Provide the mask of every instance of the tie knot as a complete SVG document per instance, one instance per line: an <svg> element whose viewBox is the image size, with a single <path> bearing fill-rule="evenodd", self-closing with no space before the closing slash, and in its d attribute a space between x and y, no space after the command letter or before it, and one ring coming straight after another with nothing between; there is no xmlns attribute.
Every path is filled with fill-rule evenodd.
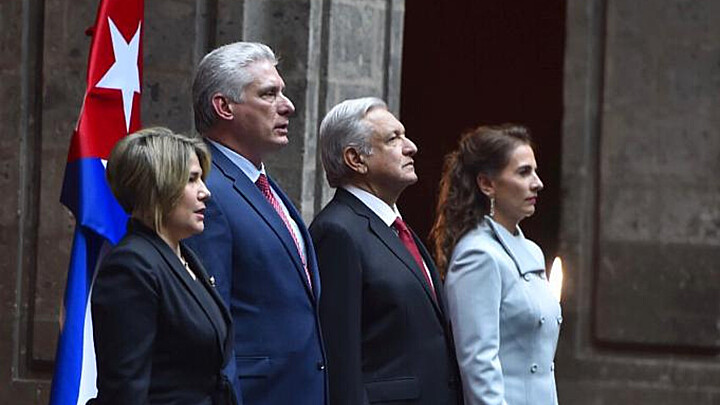
<svg viewBox="0 0 720 405"><path fill-rule="evenodd" d="M256 182L256 186L264 193L269 192L270 190L270 186L266 175L262 173L261 173Z"/></svg>
<svg viewBox="0 0 720 405"><path fill-rule="evenodd" d="M403 220L399 217L397 217L393 223L392 225L400 232L409 232L407 227Z"/></svg>

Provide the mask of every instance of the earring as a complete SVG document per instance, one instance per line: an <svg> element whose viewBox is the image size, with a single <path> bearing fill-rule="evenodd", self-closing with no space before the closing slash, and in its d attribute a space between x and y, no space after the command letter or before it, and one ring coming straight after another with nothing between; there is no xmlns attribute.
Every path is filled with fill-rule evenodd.
<svg viewBox="0 0 720 405"><path fill-rule="evenodd" d="M495 213L495 199L494 197L490 197L490 210L489 215L492 217L494 217Z"/></svg>

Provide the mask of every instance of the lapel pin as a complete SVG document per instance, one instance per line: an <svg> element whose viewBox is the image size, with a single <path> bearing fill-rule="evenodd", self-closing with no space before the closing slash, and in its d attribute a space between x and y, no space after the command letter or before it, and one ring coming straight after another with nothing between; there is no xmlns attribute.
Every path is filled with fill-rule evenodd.
<svg viewBox="0 0 720 405"><path fill-rule="evenodd" d="M209 282L211 286L212 287L216 287L216 284L214 276L210 276L209 281Z"/></svg>

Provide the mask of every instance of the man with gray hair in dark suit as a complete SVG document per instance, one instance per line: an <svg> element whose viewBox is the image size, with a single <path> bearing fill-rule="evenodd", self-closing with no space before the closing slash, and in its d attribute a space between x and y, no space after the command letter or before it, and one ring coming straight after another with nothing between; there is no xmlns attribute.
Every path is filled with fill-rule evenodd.
<svg viewBox="0 0 720 405"><path fill-rule="evenodd" d="M337 188L334 198L313 221L310 230L315 244L324 292L320 305L328 358L331 404L360 405L371 403L393 403L435 405L456 405L462 402L456 362L445 313L441 281L431 258L420 240L402 220L396 202L403 190L418 180L413 166L417 147L406 135L403 125L389 112L385 103L376 97L343 101L328 112L320 127L320 149L323 165L330 185Z"/></svg>

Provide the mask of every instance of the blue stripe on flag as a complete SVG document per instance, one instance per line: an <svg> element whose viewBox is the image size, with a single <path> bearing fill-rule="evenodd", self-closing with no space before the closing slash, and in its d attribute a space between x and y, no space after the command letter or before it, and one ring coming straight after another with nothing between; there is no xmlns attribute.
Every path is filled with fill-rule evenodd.
<svg viewBox="0 0 720 405"><path fill-rule="evenodd" d="M78 225L88 228L99 235L104 237L114 244L118 242L125 233L126 229L127 216L122 208L113 196L105 177L105 167L99 158L85 158L67 164L61 196L61 202L73 212Z"/></svg>

